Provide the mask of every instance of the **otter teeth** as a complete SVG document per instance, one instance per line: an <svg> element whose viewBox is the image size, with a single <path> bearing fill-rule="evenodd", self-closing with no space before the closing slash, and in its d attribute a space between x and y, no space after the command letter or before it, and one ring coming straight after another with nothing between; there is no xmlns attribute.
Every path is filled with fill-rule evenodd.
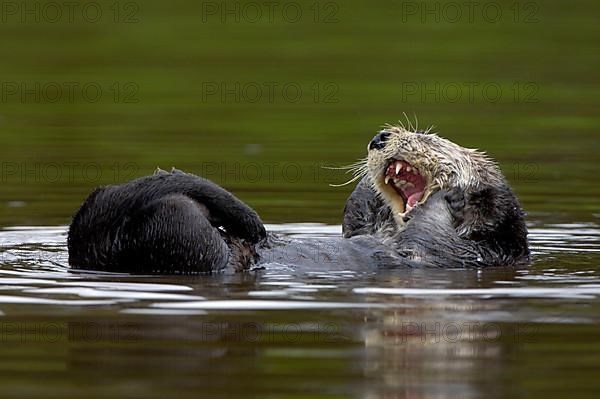
<svg viewBox="0 0 600 399"><path fill-rule="evenodd" d="M415 184L410 180L406 178L418 174L417 169L414 167L404 164L403 161L396 161L388 166L386 170L384 179L385 185L392 184L401 189L407 189L414 188Z"/></svg>
<svg viewBox="0 0 600 399"><path fill-rule="evenodd" d="M386 177L385 175L384 181L386 185L390 184L390 180L391 181L397 186L407 187L408 188L415 187L413 183L409 181L403 180L401 180L396 177L391 176L387 175Z"/></svg>

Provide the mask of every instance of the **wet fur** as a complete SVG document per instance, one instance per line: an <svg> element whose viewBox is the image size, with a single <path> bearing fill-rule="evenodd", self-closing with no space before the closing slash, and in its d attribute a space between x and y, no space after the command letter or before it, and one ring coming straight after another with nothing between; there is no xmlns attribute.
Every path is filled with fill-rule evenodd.
<svg viewBox="0 0 600 399"><path fill-rule="evenodd" d="M401 241L408 238L416 243L422 255L434 264L476 266L475 267L529 264L529 252L524 214L516 197L495 162L479 151L465 148L429 132L412 132L398 126L387 126L385 131L391 133L385 146L380 149L370 150L361 172L365 175L351 195L346 205L343 226L344 237L350 237L360 234L376 234L384 226L396 225L400 232L397 239ZM440 223L440 230L432 220L440 210L420 214L420 224L411 224L410 219L415 210L406 216L399 216L395 209L404 207L396 204L398 196L385 187L383 181L384 170L391 159L405 160L418 169L430 184L424 198L439 190L443 190L451 218ZM432 231L419 231L416 226L431 225ZM418 207L427 207L429 199Z"/></svg>
<svg viewBox="0 0 600 399"><path fill-rule="evenodd" d="M73 268L134 273L208 273L225 270L239 271L274 262L320 267L336 265L344 269L372 267L477 267L528 263L529 255L523 213L516 198L495 164L481 153L467 149L434 135L426 136L390 126L393 136L385 151L370 152L366 161L354 168L361 180L346 203L343 221L343 238L295 239L268 235L257 213L224 189L205 179L176 170L163 171L122 184L97 189L87 198L73 218L68 235L69 263ZM407 160L430 178L432 183L427 200L402 217L397 214L389 196L383 195L377 182L388 159L396 157Z"/></svg>
<svg viewBox="0 0 600 399"><path fill-rule="evenodd" d="M203 273L222 270L229 267L238 271L251 264L255 253L254 246L266 237L266 231L261 220L253 210L227 191L208 180L176 170L169 172L159 170L153 175L140 178L121 185L108 186L97 189L87 198L73 218L68 234L69 265L76 268L120 272L145 273Z"/></svg>

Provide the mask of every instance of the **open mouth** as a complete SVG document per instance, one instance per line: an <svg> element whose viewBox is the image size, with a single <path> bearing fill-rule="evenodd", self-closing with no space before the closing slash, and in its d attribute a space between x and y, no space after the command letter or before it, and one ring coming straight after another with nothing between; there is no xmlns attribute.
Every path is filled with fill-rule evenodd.
<svg viewBox="0 0 600 399"><path fill-rule="evenodd" d="M390 186L402 197L405 207L405 213L408 213L423 198L426 187L426 180L414 167L407 162L402 160L392 160L384 171L384 180L385 184Z"/></svg>

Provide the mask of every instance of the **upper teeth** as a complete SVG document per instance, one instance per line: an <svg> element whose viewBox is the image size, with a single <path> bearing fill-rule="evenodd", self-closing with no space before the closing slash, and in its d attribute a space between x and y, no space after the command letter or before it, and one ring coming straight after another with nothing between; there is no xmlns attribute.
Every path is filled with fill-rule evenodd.
<svg viewBox="0 0 600 399"><path fill-rule="evenodd" d="M384 180L386 185L393 181L393 183L397 185L410 187L414 187L414 184L409 181L404 180L400 180L400 173L404 168L405 172L411 172L411 171L415 170L413 167L406 165L399 161L397 161L394 166L395 166L394 171L395 169L395 175L389 170L390 175L386 175Z"/></svg>

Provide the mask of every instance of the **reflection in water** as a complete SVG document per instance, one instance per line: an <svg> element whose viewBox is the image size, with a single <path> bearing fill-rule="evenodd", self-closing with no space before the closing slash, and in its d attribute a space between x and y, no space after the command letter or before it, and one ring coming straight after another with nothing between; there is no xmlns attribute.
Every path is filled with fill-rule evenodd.
<svg viewBox="0 0 600 399"><path fill-rule="evenodd" d="M394 296L377 300L391 302L396 306L401 303L402 307L391 310L372 311L364 328L366 353L365 371L367 376L380 382L370 393L374 397L441 398L453 398L490 397L490 387L496 396L505 393L509 388L500 384L504 370L505 346L503 342L518 339L517 325L511 324L506 325L493 321L479 320L473 313L492 313L500 310L500 304L480 302L452 297L440 297L433 299L405 298Z"/></svg>
<svg viewBox="0 0 600 399"><path fill-rule="evenodd" d="M244 274L209 276L140 276L87 272L70 272L66 267L65 228L20 228L1 231L0 306L2 317L0 324L0 393L2 397L42 396L78 399L82 385L91 397L115 396L141 398L165 398L176 390L181 398L233 396L280 394L284 396L347 396L377 398L415 398L551 396L562 386L573 391L584 385L594 387L594 367L600 358L595 339L600 319L600 273L594 268L600 247L600 230L593 224L533 225L531 239L537 260L530 268L470 270L410 269L378 270L302 270L292 265L273 265L267 270ZM338 234L339 227L282 225L271 227L298 236ZM42 376L51 376L44 389L33 383ZM561 376L574 368L567 381Z"/></svg>
<svg viewBox="0 0 600 399"><path fill-rule="evenodd" d="M115 381L117 386L129 385L137 388L131 394L158 397L168 396L170 387L175 385L184 397L195 397L200 392L209 397L231 394L243 395L250 391L258 393L279 392L300 395L308 393L319 394L328 389L324 383L329 380L346 381L347 386L333 386L332 390L341 389L351 393L362 381L348 381L345 367L340 368L341 362L351 360L352 352L345 348L357 345L339 337L337 331L324 323L307 321L310 315L299 313L300 322L281 314L267 317L261 315L247 316L210 316L202 318L170 317L160 320L136 319L128 323L122 322L68 323L70 349L68 355L69 369L78 370L81 377ZM101 341L89 335L105 333L107 338ZM138 381L143 387L135 386Z"/></svg>

